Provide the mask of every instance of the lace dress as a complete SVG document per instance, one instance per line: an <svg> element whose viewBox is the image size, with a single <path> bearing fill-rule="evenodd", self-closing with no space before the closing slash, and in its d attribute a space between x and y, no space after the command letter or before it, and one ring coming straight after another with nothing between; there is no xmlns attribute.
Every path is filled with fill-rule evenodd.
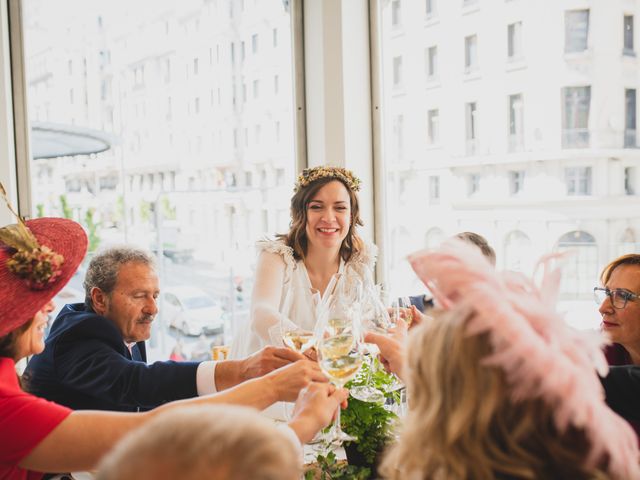
<svg viewBox="0 0 640 480"><path fill-rule="evenodd" d="M292 248L286 245L280 240L260 240L256 245L259 253L265 252L278 254L282 260L282 264L273 269L274 281L281 276L275 269L284 269L284 277L277 314L284 317L284 322L288 321L306 330L312 331L316 323L315 312L315 299L312 294L310 280L303 261L294 259ZM232 345L230 358L243 358L257 351L267 345L274 345L283 346L280 334L280 321L268 327L268 338L258 335L255 323L256 319L252 315L248 323L240 327L235 336ZM342 259L338 271L343 272L347 267L357 273L363 280L370 277L375 261L376 248L371 244L365 244L364 249L345 263Z"/></svg>

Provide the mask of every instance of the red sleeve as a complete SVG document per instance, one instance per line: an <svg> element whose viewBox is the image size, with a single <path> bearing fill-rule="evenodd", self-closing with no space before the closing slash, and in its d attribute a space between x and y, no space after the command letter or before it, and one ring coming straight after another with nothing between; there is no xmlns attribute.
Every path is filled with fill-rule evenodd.
<svg viewBox="0 0 640 480"><path fill-rule="evenodd" d="M9 465L16 465L27 455L70 414L73 410L20 391L13 391L7 392L3 387L0 392L0 464Z"/></svg>

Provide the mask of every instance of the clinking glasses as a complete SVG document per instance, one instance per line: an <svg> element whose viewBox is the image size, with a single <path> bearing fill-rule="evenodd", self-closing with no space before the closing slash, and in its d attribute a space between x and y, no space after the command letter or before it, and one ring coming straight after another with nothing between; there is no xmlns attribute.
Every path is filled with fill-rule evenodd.
<svg viewBox="0 0 640 480"><path fill-rule="evenodd" d="M612 290L605 288L595 287L593 290L596 303L600 304L604 301L606 297L610 298L614 308L619 309L625 308L628 301L635 298L640 298L640 295L621 289L616 289Z"/></svg>

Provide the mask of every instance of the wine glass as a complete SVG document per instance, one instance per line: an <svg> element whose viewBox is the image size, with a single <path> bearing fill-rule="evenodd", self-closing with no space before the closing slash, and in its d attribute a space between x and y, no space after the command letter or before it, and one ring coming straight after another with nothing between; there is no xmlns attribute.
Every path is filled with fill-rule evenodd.
<svg viewBox="0 0 640 480"><path fill-rule="evenodd" d="M411 308L411 302L409 297L403 296L394 299L391 304L391 319L393 324L396 324L399 319L404 320L408 324L410 324L412 315Z"/></svg>
<svg viewBox="0 0 640 480"><path fill-rule="evenodd" d="M357 374L363 362L364 357L360 344L360 333L358 312L349 301L349 297L342 297L336 297L316 330L317 344L317 353L319 365L323 372L337 388L341 388ZM357 439L343 432L340 425L340 408L339 406L333 425L325 440L326 445L339 445L346 441L353 441Z"/></svg>
<svg viewBox="0 0 640 480"><path fill-rule="evenodd" d="M371 283L365 290L362 302L362 325L363 329L380 333L386 333L388 329L392 327L391 321L389 315L380 298L379 292L376 286ZM365 385L358 386L350 388L350 395L355 398L362 401L381 404L385 402L386 398L383 392L371 385L374 373L378 371L378 364L375 360L375 356L380 352L375 344L362 343L369 356L370 362Z"/></svg>
<svg viewBox="0 0 640 480"><path fill-rule="evenodd" d="M281 322L281 331L283 343L291 349L299 353L303 353L314 346L316 342L316 338L313 332L304 329L287 319L283 319Z"/></svg>

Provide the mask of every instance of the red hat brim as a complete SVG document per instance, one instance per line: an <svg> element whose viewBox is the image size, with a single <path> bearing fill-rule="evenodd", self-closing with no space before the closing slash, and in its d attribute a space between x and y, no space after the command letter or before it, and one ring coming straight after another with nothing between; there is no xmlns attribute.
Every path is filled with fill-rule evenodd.
<svg viewBox="0 0 640 480"><path fill-rule="evenodd" d="M22 325L34 317L67 283L76 271L86 254L88 241L87 236L82 226L71 220L60 218L39 218L25 222L41 245L47 246L64 257L60 275L53 284L42 290L35 290L28 287L26 281L9 271L6 264L8 260L16 251L0 244L0 283L1 287L0 296L0 337L4 336Z"/></svg>

